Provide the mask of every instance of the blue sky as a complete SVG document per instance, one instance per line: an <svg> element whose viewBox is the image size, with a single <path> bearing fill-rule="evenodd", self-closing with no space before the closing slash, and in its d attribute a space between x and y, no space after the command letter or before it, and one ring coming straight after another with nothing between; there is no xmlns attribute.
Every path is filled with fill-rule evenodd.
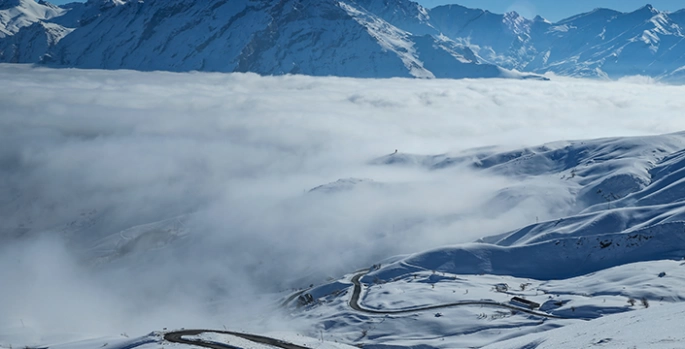
<svg viewBox="0 0 685 349"><path fill-rule="evenodd" d="M458 4L469 7L486 9L496 13L502 13L514 10L526 17L531 18L538 14L550 20L555 21L580 13L589 11L598 7L606 7L625 12L634 10L643 6L648 2L658 9L664 11L674 11L685 7L685 1L681 0L415 0L427 7L432 7L444 4ZM73 0L51 0L56 4L62 4L75 1Z"/></svg>

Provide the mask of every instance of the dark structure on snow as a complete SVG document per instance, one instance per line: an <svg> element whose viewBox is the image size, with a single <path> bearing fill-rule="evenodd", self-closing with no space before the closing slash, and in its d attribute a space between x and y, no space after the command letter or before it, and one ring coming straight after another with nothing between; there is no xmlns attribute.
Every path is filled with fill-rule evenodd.
<svg viewBox="0 0 685 349"><path fill-rule="evenodd" d="M513 297L511 300L511 304L522 307L528 308L532 310L538 309L540 306L540 304L523 298L517 297Z"/></svg>

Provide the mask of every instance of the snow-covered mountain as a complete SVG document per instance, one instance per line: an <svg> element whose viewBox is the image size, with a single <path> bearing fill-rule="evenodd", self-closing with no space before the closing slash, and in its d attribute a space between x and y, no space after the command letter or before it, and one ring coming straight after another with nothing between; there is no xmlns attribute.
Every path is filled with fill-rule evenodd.
<svg viewBox="0 0 685 349"><path fill-rule="evenodd" d="M174 0L170 1L91 1L62 8L32 0L19 0L3 5L2 17L12 18L4 29L5 37L0 43L0 62L38 62L59 66L90 68L185 71L251 72L280 75L289 73L362 77L392 77L447 78L512 76L512 72L506 71L492 64L485 63L467 47L438 34L436 30L420 32L413 29L430 27L426 10L411 2L406 2L406 10L384 19L355 1L313 0L262 1L258 0L223 1L219 0L207 1ZM392 20L410 29L413 33L391 24L386 20ZM377 2L367 2L374 10L379 7ZM396 5L388 3L380 7L384 9Z"/></svg>
<svg viewBox="0 0 685 349"><path fill-rule="evenodd" d="M514 12L501 15L478 9L471 9L457 5L444 5L432 9L429 13L435 27L445 35L467 45L487 60L505 67L521 69L526 68L525 62L536 54L547 45L543 40L538 39L547 29L549 22L537 16L534 20L526 19Z"/></svg>
<svg viewBox="0 0 685 349"><path fill-rule="evenodd" d="M682 58L685 48L683 43L685 23L678 15L661 12L648 5L630 13L621 13L605 9L600 9L564 20L550 26L544 37L551 43L526 65L526 70L539 72L554 71L563 74L582 76L602 76L617 77L633 74L638 74L656 77L667 77L677 70L683 65Z"/></svg>
<svg viewBox="0 0 685 349"><path fill-rule="evenodd" d="M290 73L362 77L443 77L447 78L521 76L505 69L541 74L548 72L572 76L616 78L629 75L645 75L666 80L677 80L682 76L684 64L680 58L685 54L685 11L666 13L648 5L629 13L599 9L552 23L540 17L527 19L514 12L502 14L455 5L446 5L428 9L411 0L360 0L206 1L179 0L163 1L90 0L85 3L74 3L58 7L42 0L3 0L0 4L0 62L27 63L43 63L55 66L91 68L184 71L254 72L262 74L285 74Z"/></svg>
<svg viewBox="0 0 685 349"><path fill-rule="evenodd" d="M681 58L685 50L682 43L685 24L682 11L671 13L660 12L649 4L628 14L608 9L599 9L562 20L557 23L551 23L540 17L531 20L523 18L514 12L500 15L485 11L468 9L457 5L447 5L434 8L429 13L436 28L452 39L469 44L476 52L489 61L504 67L539 73L552 72L563 75L617 78L628 75L644 75L668 79L683 66Z"/></svg>

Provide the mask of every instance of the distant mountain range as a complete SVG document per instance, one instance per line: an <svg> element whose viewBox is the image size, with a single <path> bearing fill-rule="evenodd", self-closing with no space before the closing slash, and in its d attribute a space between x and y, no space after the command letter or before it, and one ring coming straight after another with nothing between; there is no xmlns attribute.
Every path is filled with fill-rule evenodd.
<svg viewBox="0 0 685 349"><path fill-rule="evenodd" d="M0 0L0 63L37 63L50 66L88 68L185 71L248 72L271 75L294 73L320 76L445 78L494 77L533 77L549 72L568 76L614 78L632 75L644 75L663 80L679 80L685 73L685 10L669 13L661 12L649 5L629 13L599 9L552 23L540 17L527 20L513 11L502 15L456 5L447 5L429 9L409 0L93 0L59 6L40 0Z"/></svg>

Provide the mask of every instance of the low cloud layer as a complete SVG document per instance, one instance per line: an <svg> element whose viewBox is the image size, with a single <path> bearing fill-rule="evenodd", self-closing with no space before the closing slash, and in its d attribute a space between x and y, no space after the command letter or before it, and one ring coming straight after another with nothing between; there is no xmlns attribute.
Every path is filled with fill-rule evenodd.
<svg viewBox="0 0 685 349"><path fill-rule="evenodd" d="M459 167L436 172L418 168L371 165L372 160L394 152L418 154L454 153L477 147L496 145L506 148L535 145L556 140L669 133L685 129L683 87L657 85L640 79L606 82L554 78L551 82L503 80L364 80L294 76L262 77L251 74L187 74L35 69L27 66L0 65L0 80L5 84L0 99L0 287L0 325L14 327L27 322L39 332L113 334L123 331L144 332L167 326L248 326L244 319L264 319L272 308L255 298L337 276L389 257L505 232L564 211L561 203L552 211L548 201L531 199L506 212L486 205L502 188L524 185L520 180L490 177ZM308 192L312 188L343 178L369 179L349 190ZM544 194L563 201L563 193Z"/></svg>

